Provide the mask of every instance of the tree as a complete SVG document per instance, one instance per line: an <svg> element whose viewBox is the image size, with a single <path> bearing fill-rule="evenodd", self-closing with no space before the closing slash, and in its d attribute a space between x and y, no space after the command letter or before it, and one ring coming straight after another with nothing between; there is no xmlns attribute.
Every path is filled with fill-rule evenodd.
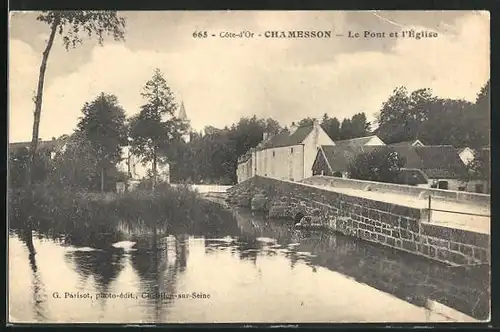
<svg viewBox="0 0 500 332"><path fill-rule="evenodd" d="M177 106L174 99L174 96L163 75L159 69L155 69L152 78L146 82L141 95L147 102L141 106L140 113L132 118L130 124L130 133L132 149L133 153L141 157L143 163L151 162L152 166L151 170L153 174L153 188L155 188L156 181L158 173L157 168L158 162L166 162L168 157L165 153L173 142L181 139L182 135L186 132L187 128L185 124L175 116Z"/></svg>
<svg viewBox="0 0 500 332"><path fill-rule="evenodd" d="M36 95L34 99L35 106L31 145L30 150L30 168L28 179L30 185L34 180L33 175L36 162L40 120L41 116L44 82L48 59L57 33L62 36L62 42L67 50L71 47L75 47L83 41L81 33L86 33L88 37L97 36L99 44L102 44L105 36L110 35L116 40L124 40L125 19L117 15L116 11L43 11L36 19L50 25L50 34L45 48L43 52L39 73ZM35 252L32 240L32 227L29 221L25 226L27 245L31 255L35 255Z"/></svg>
<svg viewBox="0 0 500 332"><path fill-rule="evenodd" d="M43 11L36 19L50 25L50 34L43 54L40 68L36 95L34 99L35 105L32 139L30 151L30 168L34 167L35 163L41 114L44 82L48 59L57 33L62 36L62 40L63 44L67 50L71 47L75 47L83 41L82 33L86 34L90 37L96 36L101 46L106 35L110 35L116 40L124 40L125 19L117 15L116 11ZM31 175L29 178L31 183Z"/></svg>
<svg viewBox="0 0 500 332"><path fill-rule="evenodd" d="M67 141L65 151L59 155L54 160L54 170L49 180L49 184L54 187L71 188L76 190L85 191L91 190L98 187L100 176L99 161L92 145L86 138L84 133L80 131L76 131Z"/></svg>
<svg viewBox="0 0 500 332"><path fill-rule="evenodd" d="M331 118L325 113L323 116L321 124L322 127L332 140L336 141L341 139L340 130L340 124L339 120L335 117Z"/></svg>
<svg viewBox="0 0 500 332"><path fill-rule="evenodd" d="M310 117L306 117L298 122L297 126L299 127L306 126L311 126L313 123L315 119Z"/></svg>
<svg viewBox="0 0 500 332"><path fill-rule="evenodd" d="M350 138L363 137L368 135L370 131L370 124L367 120L367 118L364 112L363 112L355 114L351 119L350 124Z"/></svg>
<svg viewBox="0 0 500 332"><path fill-rule="evenodd" d="M127 131L125 111L118 103L116 96L102 93L90 103L85 103L82 111L83 115L77 125L78 130L89 143L99 165L100 173L100 190L104 192L105 180L105 173L115 167L120 160L121 156L121 147L127 144Z"/></svg>
<svg viewBox="0 0 500 332"><path fill-rule="evenodd" d="M348 166L348 171L351 178L355 179L371 181L385 182L394 183L402 167L404 167L406 160L396 153L391 147L384 147L372 150L373 151L358 154Z"/></svg>

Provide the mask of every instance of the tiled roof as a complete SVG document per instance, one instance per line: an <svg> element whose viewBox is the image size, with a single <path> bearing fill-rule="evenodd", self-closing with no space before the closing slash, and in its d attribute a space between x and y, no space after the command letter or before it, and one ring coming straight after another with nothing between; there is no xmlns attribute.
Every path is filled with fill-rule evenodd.
<svg viewBox="0 0 500 332"><path fill-rule="evenodd" d="M400 147L389 146L406 160L405 168L414 169L419 169L425 173L429 178L460 178L463 173L466 169L456 150L452 145L446 146L432 146L416 147L412 146ZM321 147L333 172L340 171L340 172L347 171L350 162L359 154L363 152L369 152L382 147L378 146L350 146L344 147L336 145L337 146L323 146Z"/></svg>
<svg viewBox="0 0 500 332"><path fill-rule="evenodd" d="M52 151L56 151L62 148L68 137L68 136L65 135L58 139L43 141L39 141L38 144L37 149L40 150ZM9 143L9 150L12 152L21 149L29 149L31 144L31 141L27 142L17 142Z"/></svg>
<svg viewBox="0 0 500 332"><path fill-rule="evenodd" d="M393 143L388 146L395 147L405 147L412 146L417 142L424 144L419 140L413 140L409 141L405 141Z"/></svg>
<svg viewBox="0 0 500 332"><path fill-rule="evenodd" d="M406 158L406 168L414 168L422 170L429 178L460 178L463 173L466 172L466 168L457 151L452 145L442 145L440 146L408 147L391 147L400 155Z"/></svg>
<svg viewBox="0 0 500 332"><path fill-rule="evenodd" d="M367 146L357 145L345 146L329 145L327 146L321 146L321 150L322 149L329 164L332 169L332 172L342 172L347 171L349 165L352 160L359 154L365 152L370 152L374 150L377 146Z"/></svg>
<svg viewBox="0 0 500 332"><path fill-rule="evenodd" d="M289 132L285 131L274 136L267 140L260 143L256 148L259 150L263 150L271 148L275 148L289 146L297 145L302 143L305 139L312 131L314 127L313 125L307 125L309 126L304 126L297 128L294 132L290 134Z"/></svg>
<svg viewBox="0 0 500 332"><path fill-rule="evenodd" d="M346 148L353 146L356 147L363 146L369 142L369 141L375 137L378 137L375 135L370 135L372 136L361 137L350 139L345 140L335 141L335 146Z"/></svg>

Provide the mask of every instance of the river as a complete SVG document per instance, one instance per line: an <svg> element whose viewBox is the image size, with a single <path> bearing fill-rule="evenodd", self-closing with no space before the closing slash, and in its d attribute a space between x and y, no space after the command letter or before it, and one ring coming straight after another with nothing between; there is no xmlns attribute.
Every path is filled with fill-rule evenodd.
<svg viewBox="0 0 500 332"><path fill-rule="evenodd" d="M9 313L11 322L76 323L219 323L382 322L441 322L485 320L489 315L489 274L486 268L449 267L407 254L339 235L294 230L284 221L274 221L242 209L234 209L237 224L207 236L180 234L157 236L123 232L119 243L104 243L98 246L73 246L39 236L33 240L38 254L31 260L24 243L12 231L9 237Z"/></svg>

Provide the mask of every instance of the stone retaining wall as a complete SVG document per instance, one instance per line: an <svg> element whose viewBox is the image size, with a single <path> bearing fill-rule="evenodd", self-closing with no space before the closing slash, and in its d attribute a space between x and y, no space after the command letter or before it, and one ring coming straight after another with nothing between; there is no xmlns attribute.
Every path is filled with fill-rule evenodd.
<svg viewBox="0 0 500 332"><path fill-rule="evenodd" d="M258 194L259 200L266 196L269 204L259 204L259 206L268 206L269 217L293 220L297 214L312 215L314 210L319 210L320 222L333 231L408 252L453 265L465 265L488 264L490 260L489 235L439 226L426 223L428 210L407 207L338 193L302 183L278 180L260 176L256 176L235 186L228 191L228 201L239 206L250 207L253 198Z"/></svg>

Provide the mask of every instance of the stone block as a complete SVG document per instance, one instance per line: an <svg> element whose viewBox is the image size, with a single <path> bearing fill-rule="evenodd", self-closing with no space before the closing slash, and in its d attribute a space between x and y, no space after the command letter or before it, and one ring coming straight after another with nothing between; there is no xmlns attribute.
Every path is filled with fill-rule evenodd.
<svg viewBox="0 0 500 332"><path fill-rule="evenodd" d="M455 251L457 251L458 253L459 249L459 243L454 242L450 242L450 250Z"/></svg>
<svg viewBox="0 0 500 332"><path fill-rule="evenodd" d="M474 251L474 258L482 262L486 263L489 261L488 256L488 251L486 250L481 248L475 247L473 251Z"/></svg>
<svg viewBox="0 0 500 332"><path fill-rule="evenodd" d="M251 210L254 211L262 212L266 212L269 210L268 203L268 199L265 195L259 194L255 194L251 200Z"/></svg>
<svg viewBox="0 0 500 332"><path fill-rule="evenodd" d="M416 246L415 242L414 242L410 240L403 240L402 243L402 248L409 251L416 251Z"/></svg>
<svg viewBox="0 0 500 332"><path fill-rule="evenodd" d="M459 253L454 252L450 252L448 256L448 261L458 265L464 265L468 263L468 262L467 258L463 255Z"/></svg>
<svg viewBox="0 0 500 332"><path fill-rule="evenodd" d="M464 244L460 244L459 249L460 252L464 254L464 255L469 257L473 257L474 253L473 252L473 248L469 245Z"/></svg>
<svg viewBox="0 0 500 332"><path fill-rule="evenodd" d="M387 237L386 239L386 243L390 246L395 246L396 242L396 240L392 237Z"/></svg>

